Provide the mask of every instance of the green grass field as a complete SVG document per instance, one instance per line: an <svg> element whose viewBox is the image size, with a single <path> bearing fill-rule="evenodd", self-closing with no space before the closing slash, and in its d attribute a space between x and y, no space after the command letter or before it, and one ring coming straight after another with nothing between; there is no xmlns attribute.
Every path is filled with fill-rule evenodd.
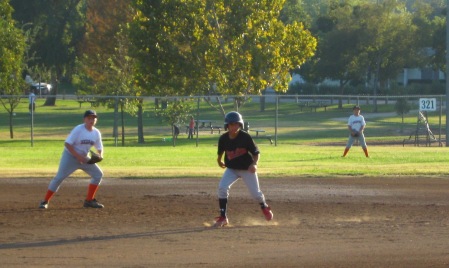
<svg viewBox="0 0 449 268"><path fill-rule="evenodd" d="M332 146L280 145L276 147L268 145L260 145L261 157L259 168L259 176L269 178L290 177L362 176L366 177L379 176L448 176L449 149L445 147L406 147L370 146L371 158L365 158L360 147L354 147L346 158L340 158L343 147ZM223 171L216 165L216 147L212 145L202 145L198 147L188 146L116 147L109 147L105 149L105 160L99 165L104 169L106 177L134 178L172 178L195 177L219 177ZM16 147L2 147L2 160L0 164L2 178L21 177L52 177L56 171L62 149L62 144L36 148ZM85 176L81 171L73 176Z"/></svg>
<svg viewBox="0 0 449 268"><path fill-rule="evenodd" d="M378 111L386 115L370 116L370 105L362 105L362 113L367 119L366 137L371 157L366 159L360 147L354 146L346 158L340 158L347 140L346 122L352 104L346 104L343 110L337 108L336 104L317 112L299 110L296 103L281 103L276 117L274 104L267 104L265 111L261 112L257 103L246 104L240 111L250 124L250 129L262 128L274 138L277 132L276 144L271 145L267 139L256 139L262 153L259 169L260 178L292 177L361 176L367 177L380 176L432 176L445 177L448 173L449 149L432 143L431 147L407 145L403 148L402 143L416 127L417 113L406 114L403 125L401 118L393 113L393 103L380 106ZM105 173L105 177L143 178L220 177L223 171L216 165L216 155L218 134L201 130L197 140L187 140L183 127L176 146L162 139L170 137L170 127L154 116L154 103L146 103L144 118L145 144L137 144L137 119L126 114L124 116L125 141L122 147L121 132L118 140L112 137L112 129L114 117L113 110L103 107L95 108L100 116L97 127L102 131L105 147L105 160L100 164ZM0 158L1 178L31 177L44 178L54 176L57 169L65 138L74 126L81 123L83 111L89 108L85 103L82 108L75 100L57 100L57 105L50 107L42 106L44 99L39 99L33 125L33 138L31 142L31 121L28 112L26 100L19 106L13 119L14 140L10 138L8 114L3 108L0 112ZM215 121L217 125L222 125L222 115L203 102L198 111L202 119L207 118ZM429 113L429 122L436 136L438 132L439 122L445 122L445 117L439 118L438 113ZM233 109L231 103L225 103L226 112ZM74 176L86 176L81 172L76 172Z"/></svg>

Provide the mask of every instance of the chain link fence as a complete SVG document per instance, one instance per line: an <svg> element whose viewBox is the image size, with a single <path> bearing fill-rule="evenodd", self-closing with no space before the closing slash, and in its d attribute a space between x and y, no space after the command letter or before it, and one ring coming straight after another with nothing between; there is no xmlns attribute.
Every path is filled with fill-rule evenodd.
<svg viewBox="0 0 449 268"><path fill-rule="evenodd" d="M354 105L361 105L361 113L367 122L366 135L368 143L372 143L406 146L441 146L445 138L446 120L445 95L421 96L417 95L409 96L312 95L195 96L138 97L142 106L142 110L134 109L132 113L120 108L123 101L138 98L130 96L96 96L58 95L37 97L34 111L29 110L28 96L1 96L2 106L0 113L0 142L6 147L19 140L29 140L36 142L55 140L63 140L74 126L82 123L84 110L95 109L99 115L97 127L102 131L104 140L117 146L123 146L141 144L163 144L172 138L172 126L158 117L156 111L169 108L176 100L190 103L191 113L185 116L186 120L177 123L180 133L177 139L179 144L191 143L197 145L203 142L214 143L223 131L223 123L224 113L231 111L238 111L243 115L246 130L256 138L258 143L273 146L281 144L344 145L347 138L346 123ZM187 139L188 131L188 116L194 116L196 123L195 135L193 141ZM421 111L420 102L423 98L434 101L430 110ZM398 100L405 100L406 106L403 114L398 111ZM56 98L55 106L44 106L45 100L50 97ZM8 106L12 99L19 99L17 107L11 112Z"/></svg>

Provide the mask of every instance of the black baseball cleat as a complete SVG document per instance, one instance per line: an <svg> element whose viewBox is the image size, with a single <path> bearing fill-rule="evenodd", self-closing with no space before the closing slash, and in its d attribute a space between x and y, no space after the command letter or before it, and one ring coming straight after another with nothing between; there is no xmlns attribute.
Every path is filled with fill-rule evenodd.
<svg viewBox="0 0 449 268"><path fill-rule="evenodd" d="M87 208L104 208L104 205L100 203L95 199L93 199L89 201L85 200L84 203L84 207Z"/></svg>
<svg viewBox="0 0 449 268"><path fill-rule="evenodd" d="M46 201L41 201L39 205L39 208L42 209L47 209L48 207L48 202Z"/></svg>

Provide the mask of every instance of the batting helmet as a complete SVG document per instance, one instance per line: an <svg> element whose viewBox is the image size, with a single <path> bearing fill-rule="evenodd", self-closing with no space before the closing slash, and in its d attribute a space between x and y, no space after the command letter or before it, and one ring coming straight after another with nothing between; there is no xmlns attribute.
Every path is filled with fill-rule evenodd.
<svg viewBox="0 0 449 268"><path fill-rule="evenodd" d="M227 113L225 116L224 129L227 130L228 126L228 124L233 123L239 123L241 128L243 128L244 124L243 118L242 117L240 113L234 111Z"/></svg>

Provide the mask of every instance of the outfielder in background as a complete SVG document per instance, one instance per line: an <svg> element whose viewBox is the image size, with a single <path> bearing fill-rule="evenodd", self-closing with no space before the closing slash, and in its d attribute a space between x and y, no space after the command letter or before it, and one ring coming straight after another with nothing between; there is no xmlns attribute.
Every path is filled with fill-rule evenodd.
<svg viewBox="0 0 449 268"><path fill-rule="evenodd" d="M354 114L349 117L347 126L350 133L349 136L344 152L342 156L343 157L345 157L352 146L355 140L358 139L359 143L362 148L364 152L366 157L370 157L369 156L365 139L363 130L364 131L366 124L364 118L360 113L361 110L359 106L354 106L353 109L353 113Z"/></svg>
<svg viewBox="0 0 449 268"><path fill-rule="evenodd" d="M62 182L75 171L80 169L87 173L91 178L88 188L87 196L84 202L84 207L97 208L105 207L94 198L103 176L103 172L95 162L100 162L103 158L103 145L100 131L95 126L97 122L97 115L95 111L91 110L87 110L84 114L84 123L76 126L67 137L65 141L65 145L60 162L58 171L56 175L49 184L44 200L40 204L38 208L47 209L51 199L58 190ZM91 151L91 157L89 157L89 153L92 147L95 147L97 153Z"/></svg>
<svg viewBox="0 0 449 268"><path fill-rule="evenodd" d="M218 144L218 156L217 160L218 164L221 168L225 168L225 171L219 183L218 192L220 216L215 219L214 227L221 227L229 223L227 216L227 206L230 188L239 178L242 178L253 198L258 201L266 220L269 221L274 217L270 207L266 203L264 195L260 190L257 172L257 167L260 154L259 150L252 138L248 133L242 130L244 125L242 116L237 112L233 112L226 113L225 118L224 129L228 131L220 136Z"/></svg>

